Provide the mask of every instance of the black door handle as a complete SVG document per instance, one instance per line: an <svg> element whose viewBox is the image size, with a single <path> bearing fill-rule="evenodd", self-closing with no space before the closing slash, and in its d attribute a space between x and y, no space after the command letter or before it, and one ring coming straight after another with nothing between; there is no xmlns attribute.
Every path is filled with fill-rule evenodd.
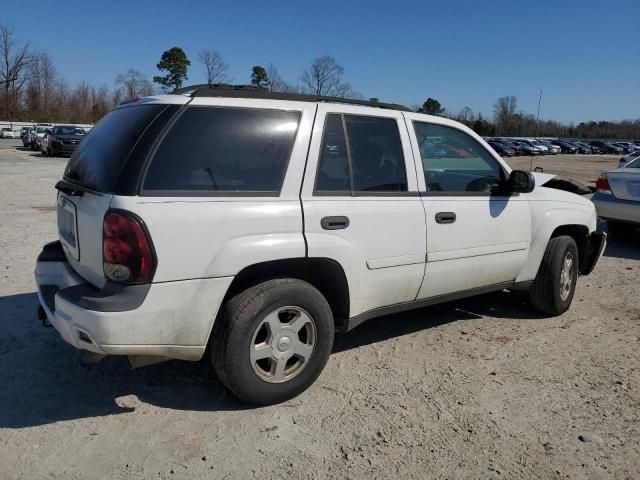
<svg viewBox="0 0 640 480"><path fill-rule="evenodd" d="M443 224L447 224L454 223L456 220L456 214L453 212L440 212L435 215L435 217L436 223Z"/></svg>
<svg viewBox="0 0 640 480"><path fill-rule="evenodd" d="M321 227L326 230L333 230L344 229L349 226L349 221L348 217L344 216L328 216L330 217L325 217L321 219Z"/></svg>

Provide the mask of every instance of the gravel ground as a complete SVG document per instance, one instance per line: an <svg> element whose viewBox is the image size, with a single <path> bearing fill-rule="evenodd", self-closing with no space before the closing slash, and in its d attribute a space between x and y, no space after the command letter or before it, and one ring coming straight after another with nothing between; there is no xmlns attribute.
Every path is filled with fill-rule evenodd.
<svg viewBox="0 0 640 480"><path fill-rule="evenodd" d="M318 382L298 398L281 405L256 409L247 407L225 392L207 363L169 362L132 371L124 359L111 357L89 369L80 365L78 352L36 321L37 300L31 271L42 244L55 238L55 183L67 162L14 148L20 143L0 140L0 478L166 479L221 478L517 478L640 478L640 249L638 238L625 242L613 239L594 274L580 279L572 308L559 318L545 319L534 313L517 293L503 292L374 320L337 339L335 350ZM561 156L542 160L561 163L565 170L581 172L586 179L614 158Z"/></svg>

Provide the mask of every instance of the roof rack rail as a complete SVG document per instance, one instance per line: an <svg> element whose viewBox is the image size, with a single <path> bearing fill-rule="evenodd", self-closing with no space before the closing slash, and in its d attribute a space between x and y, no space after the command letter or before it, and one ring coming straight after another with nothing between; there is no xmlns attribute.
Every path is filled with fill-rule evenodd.
<svg viewBox="0 0 640 480"><path fill-rule="evenodd" d="M404 105L396 104L346 98L297 93L264 91L253 85L207 84L199 84L174 90L171 94L191 96L192 97L224 97L265 99L333 103L367 106L402 111L413 111Z"/></svg>

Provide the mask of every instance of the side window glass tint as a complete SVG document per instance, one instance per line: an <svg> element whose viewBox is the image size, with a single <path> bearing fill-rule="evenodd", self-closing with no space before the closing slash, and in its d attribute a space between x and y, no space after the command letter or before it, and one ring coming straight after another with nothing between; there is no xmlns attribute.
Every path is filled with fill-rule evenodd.
<svg viewBox="0 0 640 480"><path fill-rule="evenodd" d="M431 192L491 192L498 191L505 179L504 172L499 164L487 150L474 139L464 132L453 127L418 122L414 122L414 127L420 151L427 190Z"/></svg>
<svg viewBox="0 0 640 480"><path fill-rule="evenodd" d="M333 192L350 192L350 181L347 148L342 121L342 116L338 114L331 114L326 117L323 139L321 145L316 184L316 191Z"/></svg>
<svg viewBox="0 0 640 480"><path fill-rule="evenodd" d="M408 187L402 146L396 119L354 115L328 114L326 120L318 167L315 191L322 192L384 192L407 191ZM347 134L345 139L345 126Z"/></svg>
<svg viewBox="0 0 640 480"><path fill-rule="evenodd" d="M354 191L407 191L406 171L397 121L395 119L349 115L345 115L351 158Z"/></svg>
<svg viewBox="0 0 640 480"><path fill-rule="evenodd" d="M293 146L300 116L299 112L277 110L197 106L188 108L180 117L160 145L150 165L144 184L144 190L160 190L252 192L276 193L280 191Z"/></svg>

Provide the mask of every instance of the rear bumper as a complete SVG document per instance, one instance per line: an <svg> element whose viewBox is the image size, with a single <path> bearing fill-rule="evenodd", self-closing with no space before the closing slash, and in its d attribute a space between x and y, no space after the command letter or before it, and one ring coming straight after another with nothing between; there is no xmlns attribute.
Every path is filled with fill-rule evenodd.
<svg viewBox="0 0 640 480"><path fill-rule="evenodd" d="M604 219L617 220L625 222L640 224L640 202L636 201L620 199L613 196L596 192L591 199L596 208L598 216Z"/></svg>
<svg viewBox="0 0 640 480"><path fill-rule="evenodd" d="M65 257L59 242L54 242L45 246L37 261L35 273L39 299L49 321L65 341L77 348L104 355L136 355L195 360L200 359L205 350L213 323L220 305L233 277L228 277L170 282L133 286L122 286L108 283L101 290L88 283L71 268Z"/></svg>

